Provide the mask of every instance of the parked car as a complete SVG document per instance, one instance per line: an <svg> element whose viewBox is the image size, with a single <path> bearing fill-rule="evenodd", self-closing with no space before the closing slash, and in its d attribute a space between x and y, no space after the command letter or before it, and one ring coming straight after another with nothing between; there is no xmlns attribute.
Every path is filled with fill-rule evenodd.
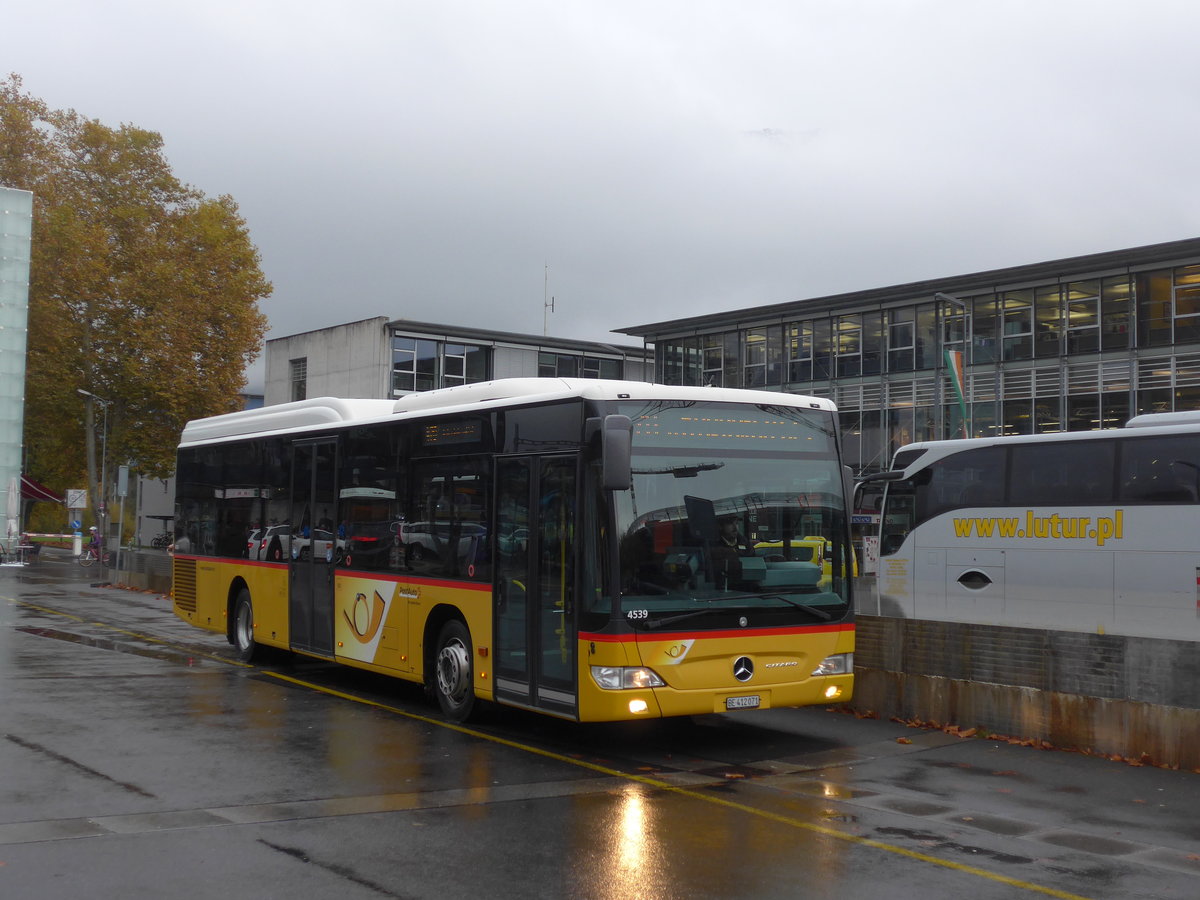
<svg viewBox="0 0 1200 900"><path fill-rule="evenodd" d="M401 557L399 531L400 523L392 521L355 522L348 528L349 532L345 542L345 563L347 567L368 569L395 568L399 566Z"/></svg>
<svg viewBox="0 0 1200 900"><path fill-rule="evenodd" d="M345 541L337 538L331 531L317 528L293 538L293 545L292 549L293 557L299 560L307 560L312 554L318 559L334 565L341 565L345 554Z"/></svg>
<svg viewBox="0 0 1200 900"><path fill-rule="evenodd" d="M832 543L829 539L819 536L806 536L801 538L795 538L790 541L790 548L785 548L782 541L759 541L754 546L755 554L768 559L784 559L814 563L821 566L822 575L820 585L823 590L828 590L832 580ZM852 575L858 577L857 557L851 559L852 567Z"/></svg>
<svg viewBox="0 0 1200 900"><path fill-rule="evenodd" d="M498 552L505 555L511 555L524 553L529 541L529 531L527 527L519 526L514 528L509 532L499 532L497 536Z"/></svg>
<svg viewBox="0 0 1200 900"><path fill-rule="evenodd" d="M256 532L257 548L249 553L250 558L275 562L285 562L289 557L291 537L291 530L289 525L274 525Z"/></svg>
<svg viewBox="0 0 1200 900"><path fill-rule="evenodd" d="M412 561L419 561L425 559L444 558L451 539L452 525L447 523L414 522L416 523L400 523L399 528L400 539ZM459 523L453 527L457 529L458 535L457 555L460 561L466 560L482 550L482 545L486 538L486 529L482 526L472 523Z"/></svg>

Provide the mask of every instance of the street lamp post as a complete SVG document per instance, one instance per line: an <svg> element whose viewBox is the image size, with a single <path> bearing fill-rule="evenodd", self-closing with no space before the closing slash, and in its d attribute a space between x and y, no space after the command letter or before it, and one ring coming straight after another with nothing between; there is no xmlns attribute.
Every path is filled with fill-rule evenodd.
<svg viewBox="0 0 1200 900"><path fill-rule="evenodd" d="M111 401L102 398L84 389L77 389L77 392L87 398L89 405L94 402L100 403L103 411L100 491L97 503L98 507L97 512L100 522L101 540L107 540L107 533L106 476L107 442L107 411ZM89 433L89 441L93 439Z"/></svg>

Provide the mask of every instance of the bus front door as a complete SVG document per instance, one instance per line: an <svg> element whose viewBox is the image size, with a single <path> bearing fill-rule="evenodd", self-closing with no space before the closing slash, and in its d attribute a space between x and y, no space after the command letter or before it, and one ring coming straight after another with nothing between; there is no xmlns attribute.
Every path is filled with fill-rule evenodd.
<svg viewBox="0 0 1200 900"><path fill-rule="evenodd" d="M578 464L576 456L508 457L497 460L497 522L494 607L495 689L497 700L570 717L576 716L575 613L577 543L576 530Z"/></svg>
<svg viewBox="0 0 1200 900"><path fill-rule="evenodd" d="M333 654L334 568L342 553L337 534L335 477L336 442L327 440L295 444L293 457L291 523L292 530L289 555L289 627L291 648L326 656Z"/></svg>

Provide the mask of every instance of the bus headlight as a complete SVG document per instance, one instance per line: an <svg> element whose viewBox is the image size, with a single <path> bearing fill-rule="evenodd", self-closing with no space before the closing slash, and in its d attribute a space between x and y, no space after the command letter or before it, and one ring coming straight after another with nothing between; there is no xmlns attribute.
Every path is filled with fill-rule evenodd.
<svg viewBox="0 0 1200 900"><path fill-rule="evenodd" d="M665 686L665 682L651 669L642 667L621 667L591 666L592 677L603 690L639 689Z"/></svg>
<svg viewBox="0 0 1200 900"><path fill-rule="evenodd" d="M825 658L812 673L813 676L824 676L849 674L853 672L853 653L842 653L833 655Z"/></svg>

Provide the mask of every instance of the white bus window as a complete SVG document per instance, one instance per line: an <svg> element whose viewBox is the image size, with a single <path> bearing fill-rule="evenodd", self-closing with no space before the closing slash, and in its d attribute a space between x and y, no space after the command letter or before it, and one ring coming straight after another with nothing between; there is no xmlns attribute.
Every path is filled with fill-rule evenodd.
<svg viewBox="0 0 1200 900"><path fill-rule="evenodd" d="M1033 506L1050 504L1071 505L1106 504L1112 501L1112 476L1116 445L1110 441L1086 441L1020 444L1012 447L1012 481L1009 500L1012 504Z"/></svg>
<svg viewBox="0 0 1200 900"><path fill-rule="evenodd" d="M944 512L966 506L992 506L1002 504L1005 474L1005 451L998 447L985 447L959 453L933 464L928 471L928 480L918 488L917 516L920 522Z"/></svg>
<svg viewBox="0 0 1200 900"><path fill-rule="evenodd" d="M1121 501L1126 502L1155 503L1195 503L1200 497L1200 435L1160 436L1128 441L1123 444L1121 475Z"/></svg>

